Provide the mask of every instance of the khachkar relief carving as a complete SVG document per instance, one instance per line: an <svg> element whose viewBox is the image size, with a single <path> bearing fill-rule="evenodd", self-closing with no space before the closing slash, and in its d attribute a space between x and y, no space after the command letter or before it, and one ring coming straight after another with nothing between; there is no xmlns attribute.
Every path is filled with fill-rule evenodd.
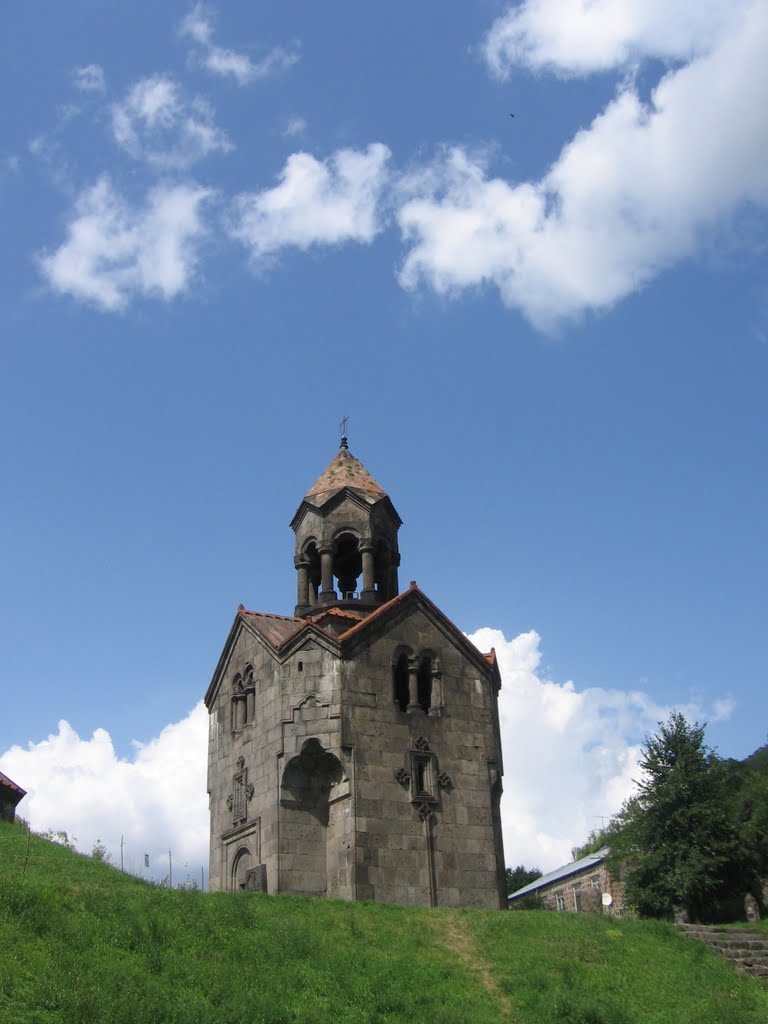
<svg viewBox="0 0 768 1024"><path fill-rule="evenodd" d="M423 808L434 808L439 802L438 790L449 790L453 787L450 775L444 771L440 771L436 754L429 749L429 743L426 737L420 736L413 741L413 746L406 755L407 765L396 768L394 778L401 786L410 788L411 799L421 820L426 820L428 814Z"/></svg>
<svg viewBox="0 0 768 1024"><path fill-rule="evenodd" d="M248 770L245 766L245 759L241 754L236 763L236 770L233 776L233 790L227 797L226 801L228 809L232 812L234 826L247 821L247 806L254 795L254 785L248 781Z"/></svg>
<svg viewBox="0 0 768 1024"><path fill-rule="evenodd" d="M429 885L430 906L438 905L438 889L435 858L435 829L438 823L437 812L440 808L440 790L449 791L452 787L452 780L448 773L440 770L437 756L429 747L429 740L423 736L418 736L406 754L406 764L397 768L394 773L394 778L402 787L410 790L411 801L419 820L424 825L424 847Z"/></svg>

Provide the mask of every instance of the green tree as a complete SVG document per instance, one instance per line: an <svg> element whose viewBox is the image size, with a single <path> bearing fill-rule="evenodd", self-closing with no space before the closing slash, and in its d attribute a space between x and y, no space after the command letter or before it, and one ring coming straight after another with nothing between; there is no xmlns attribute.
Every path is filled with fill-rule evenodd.
<svg viewBox="0 0 768 1024"><path fill-rule="evenodd" d="M571 848L571 854L572 860L579 860L602 849L608 845L608 837L609 833L606 828L591 830L584 844Z"/></svg>
<svg viewBox="0 0 768 1024"><path fill-rule="evenodd" d="M106 864L112 864L112 859L106 847L100 838L97 838L91 853L91 857L96 860Z"/></svg>
<svg viewBox="0 0 768 1024"><path fill-rule="evenodd" d="M508 895L536 880L542 876L542 871L538 868L527 869L523 864L514 868L506 867L506 873L507 893Z"/></svg>
<svg viewBox="0 0 768 1024"><path fill-rule="evenodd" d="M666 723L659 723L659 732L646 740L640 762L642 773L637 795L627 801L608 832L612 869L620 873L625 884L628 902L645 916L669 916L678 905L684 907L694 921L704 917L717 898L746 890L751 883L749 857L741 844L737 810L729 790L727 765L704 743L704 728L697 723L690 725L682 714L674 711Z"/></svg>

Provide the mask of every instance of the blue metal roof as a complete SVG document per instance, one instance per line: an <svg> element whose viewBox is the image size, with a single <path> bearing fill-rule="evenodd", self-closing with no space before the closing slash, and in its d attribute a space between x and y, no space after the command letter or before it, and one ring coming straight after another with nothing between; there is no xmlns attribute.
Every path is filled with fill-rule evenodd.
<svg viewBox="0 0 768 1024"><path fill-rule="evenodd" d="M508 896L510 901L526 894L534 892L550 884L600 864L609 856L609 847L604 847L585 857L562 866L544 875Z"/></svg>

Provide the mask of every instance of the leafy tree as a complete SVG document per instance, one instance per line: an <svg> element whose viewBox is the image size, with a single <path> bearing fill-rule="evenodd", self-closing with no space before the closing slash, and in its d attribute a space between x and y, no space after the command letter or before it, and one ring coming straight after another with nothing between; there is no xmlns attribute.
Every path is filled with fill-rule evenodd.
<svg viewBox="0 0 768 1024"><path fill-rule="evenodd" d="M602 849L608 844L609 831L604 828L591 830L584 844L571 849L572 860L578 860L583 858Z"/></svg>
<svg viewBox="0 0 768 1024"><path fill-rule="evenodd" d="M680 712L673 712L667 723L659 723L659 732L645 741L640 764L643 773L636 796L627 801L608 832L612 869L622 875L629 903L645 916L669 916L677 905L685 908L693 920L699 920L720 896L746 891L752 879L749 858L742 845L736 805L729 788L729 774L726 764L704 743L704 728L697 723L691 726Z"/></svg>
<svg viewBox="0 0 768 1024"><path fill-rule="evenodd" d="M99 861L106 864L112 864L112 859L110 854L100 838L97 838L92 850L91 855L92 859Z"/></svg>
<svg viewBox="0 0 768 1024"><path fill-rule="evenodd" d="M513 893L541 877L543 872L538 868L527 869L523 864L513 868L507 867L506 872L507 894Z"/></svg>

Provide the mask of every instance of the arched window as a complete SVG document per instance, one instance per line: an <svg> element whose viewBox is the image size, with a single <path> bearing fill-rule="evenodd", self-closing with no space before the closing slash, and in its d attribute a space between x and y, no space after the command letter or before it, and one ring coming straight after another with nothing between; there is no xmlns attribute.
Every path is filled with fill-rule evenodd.
<svg viewBox="0 0 768 1024"><path fill-rule="evenodd" d="M246 665L243 675L243 685L245 696L245 724L249 723L254 720L255 712L255 685L253 669L252 665Z"/></svg>
<svg viewBox="0 0 768 1024"><path fill-rule="evenodd" d="M242 730L245 724L246 716L246 697L244 688L242 675L239 673L234 676L231 705L231 726L233 731L238 731Z"/></svg>
<svg viewBox="0 0 768 1024"><path fill-rule="evenodd" d="M401 711L406 711L409 703L409 685L408 656L408 652L401 652L393 666L393 691L394 701Z"/></svg>

